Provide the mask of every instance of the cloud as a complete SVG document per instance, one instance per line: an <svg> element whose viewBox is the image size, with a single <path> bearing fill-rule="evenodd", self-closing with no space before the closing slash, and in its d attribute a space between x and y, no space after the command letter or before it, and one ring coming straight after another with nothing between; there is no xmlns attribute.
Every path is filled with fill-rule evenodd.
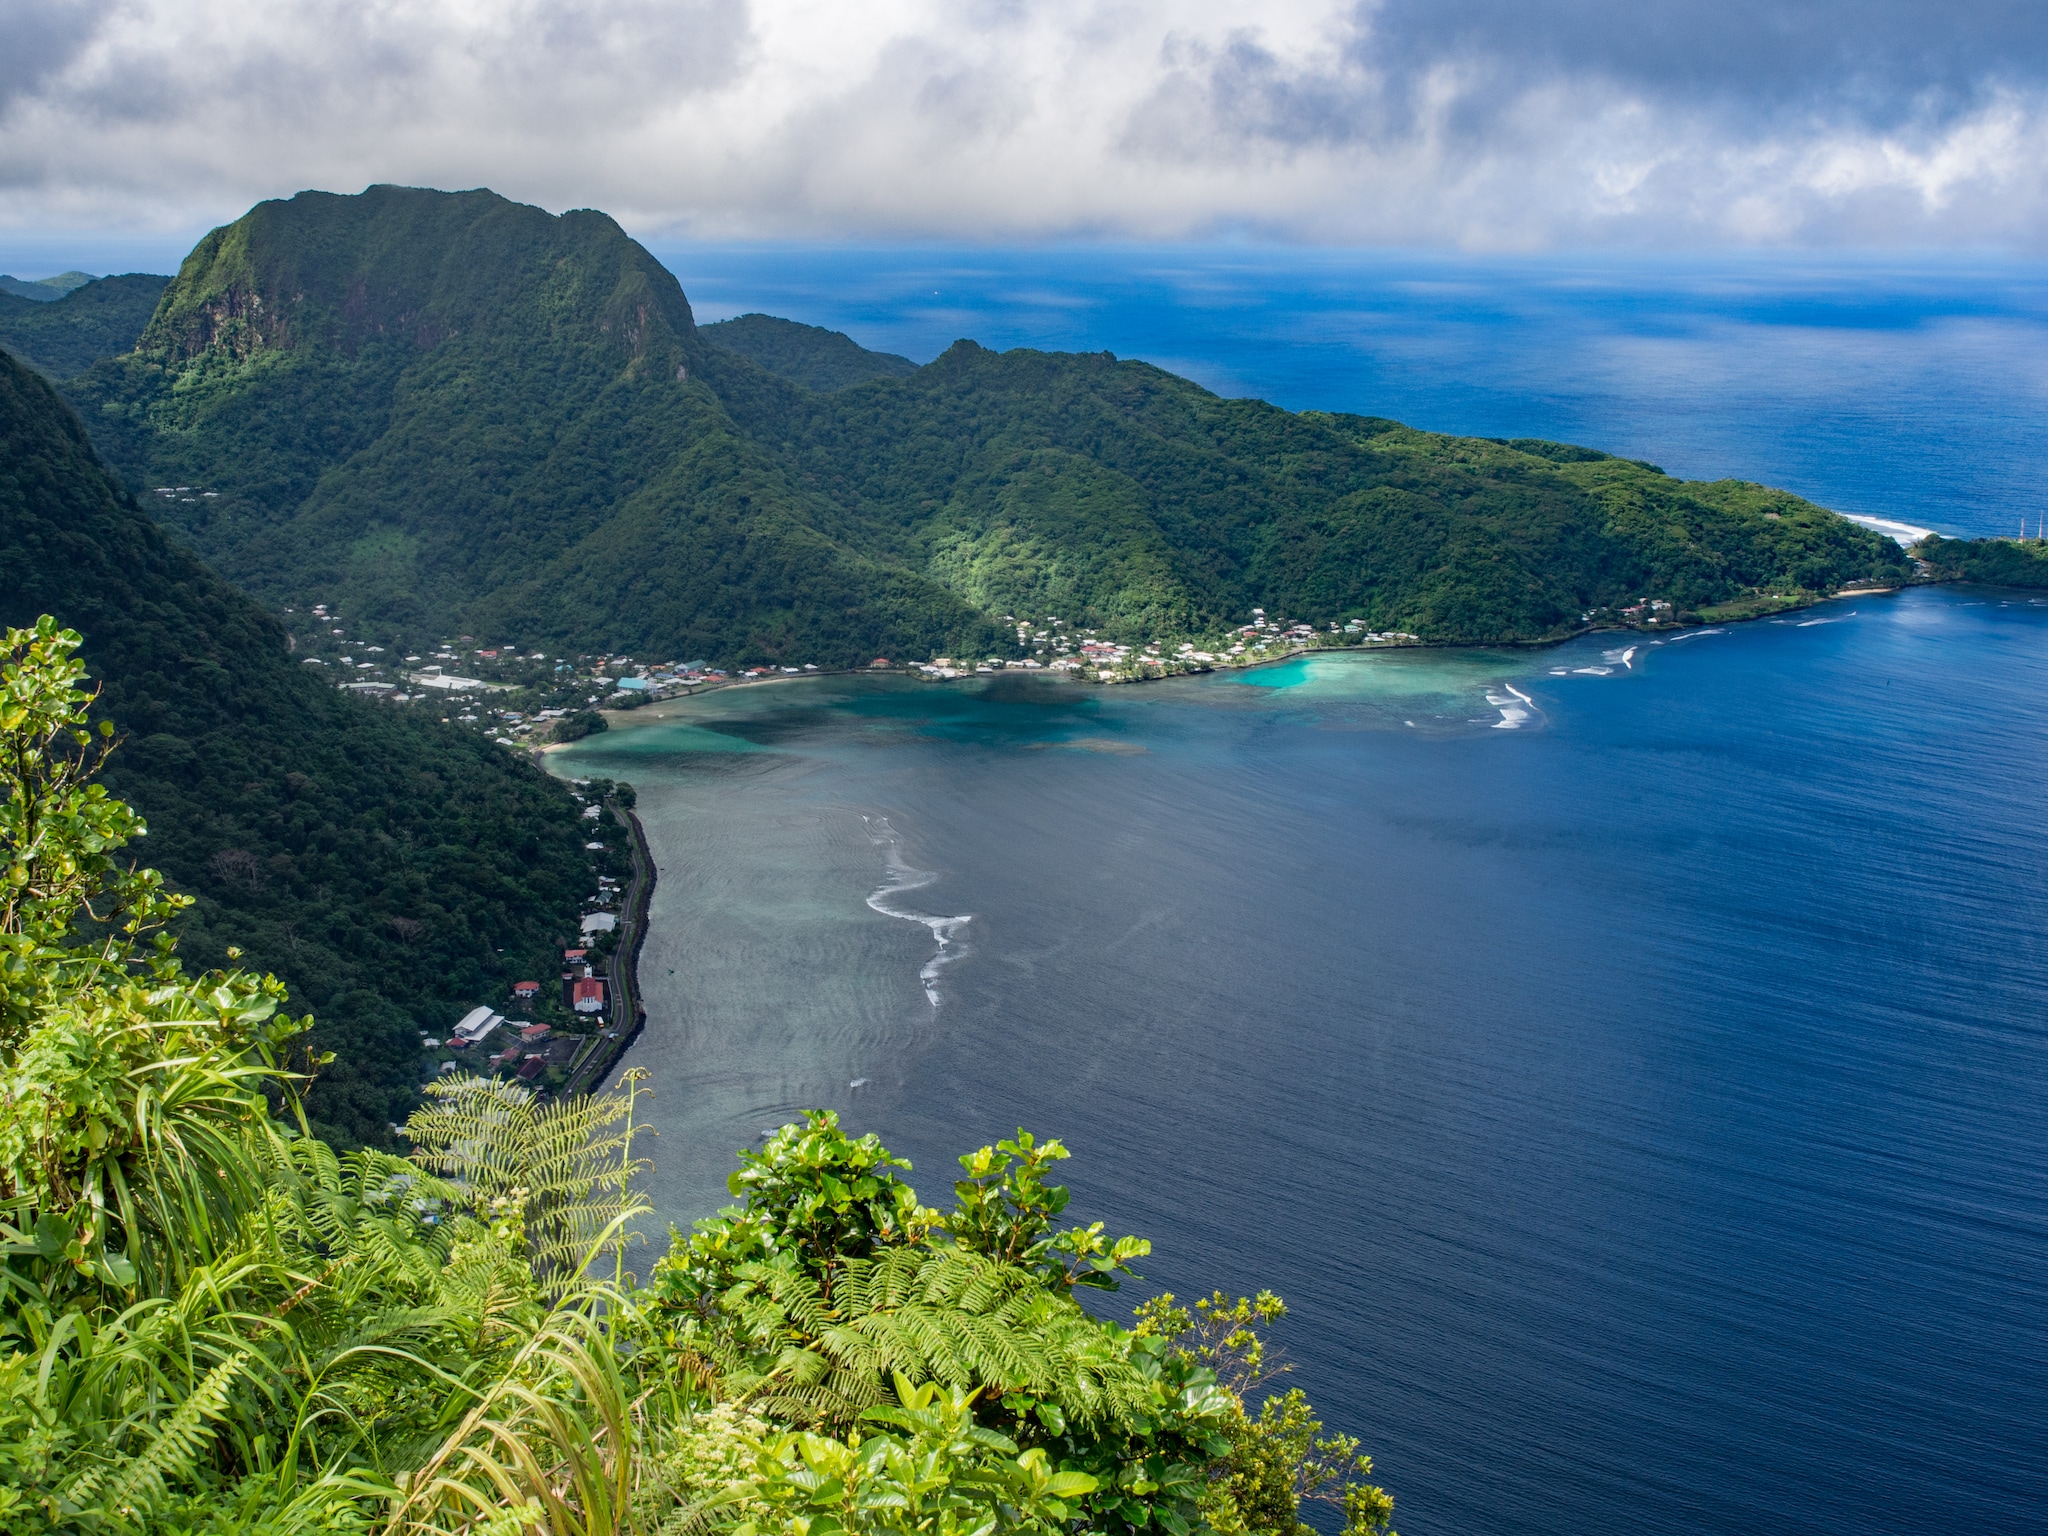
<svg viewBox="0 0 2048 1536"><path fill-rule="evenodd" d="M866 0L270 0L17 0L0 77L0 222L17 229L185 227L306 186L348 190L376 181L493 188L551 207L600 205L643 233L699 236L1014 239L1071 236L1185 238L1232 231L1311 241L1468 246L2000 245L2038 251L2048 232L2048 9L1977 0L1776 0Z"/></svg>

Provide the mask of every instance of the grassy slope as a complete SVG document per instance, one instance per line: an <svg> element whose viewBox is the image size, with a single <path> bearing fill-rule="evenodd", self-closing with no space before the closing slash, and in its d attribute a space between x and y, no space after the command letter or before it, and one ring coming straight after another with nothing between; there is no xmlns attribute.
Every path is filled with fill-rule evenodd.
<svg viewBox="0 0 2048 1536"><path fill-rule="evenodd" d="M1903 569L1896 546L1817 508L1759 487L1686 484L1643 466L1560 445L1447 438L1382 421L1221 399L1160 369L1099 354L993 353L964 342L921 370L885 365L838 334L755 316L699 332L676 282L602 214L549 215L490 195L379 188L354 199L315 194L262 205L194 250L132 357L104 362L72 385L97 438L133 477L217 488L221 496L165 508L227 573L270 598L339 602L352 616L565 648L837 664L994 644L991 614L1048 614L1133 637L1239 620L1252 605L1317 620L1349 616L1446 640L1538 639L1570 631L1587 609L1652 596L1695 608L1758 588L1820 588Z"/></svg>
<svg viewBox="0 0 2048 1536"><path fill-rule="evenodd" d="M20 624L47 610L86 635L85 660L105 686L101 707L126 734L107 783L149 816L152 834L138 855L200 901L185 921L187 956L217 965L229 938L291 985L295 1006L317 1012L319 1046L338 1052L311 1100L326 1132L346 1140L377 1138L414 1103L419 1058L415 1026L445 1027L458 1010L524 976L574 924L591 880L578 805L535 768L474 736L345 697L295 664L279 624L167 539L101 469L77 420L41 379L0 353L0 621ZM215 865L225 849L253 855L255 870ZM408 943L389 924L396 917L422 925Z"/></svg>
<svg viewBox="0 0 2048 1536"><path fill-rule="evenodd" d="M149 320L169 279L142 273L102 278L74 289L52 302L0 295L0 346L51 377L62 379L81 373L98 360L131 350Z"/></svg>

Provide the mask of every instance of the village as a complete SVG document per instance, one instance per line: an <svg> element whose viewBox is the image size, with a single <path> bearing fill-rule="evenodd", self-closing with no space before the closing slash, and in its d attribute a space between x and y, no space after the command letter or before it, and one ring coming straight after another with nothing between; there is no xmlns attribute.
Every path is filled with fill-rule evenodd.
<svg viewBox="0 0 2048 1536"><path fill-rule="evenodd" d="M1095 684L1130 683L1275 661L1313 648L1359 649L1421 644L1419 636L1403 631L1372 631L1361 620L1330 621L1326 629L1269 615L1263 608L1253 608L1249 622L1219 636L1156 640L1139 646L1101 638L1096 628L1072 630L1055 615L1036 622L1004 616L1015 628L1018 648L1026 653L1021 659L993 655L979 661L939 657L912 668L917 674L935 681L1014 671L1041 671Z"/></svg>
<svg viewBox="0 0 2048 1536"><path fill-rule="evenodd" d="M583 847L592 859L594 889L584 901L576 938L560 948L556 981L516 980L490 1001L476 1003L443 1029L419 1029L424 1079L456 1075L494 1075L527 1085L543 1095L570 1090L604 1069L630 1039L641 1019L632 976L635 921L642 921L650 873L630 811L630 789L604 780L575 779L567 785L591 831ZM631 851L621 847L620 831L631 835ZM614 978L623 978L623 996Z"/></svg>

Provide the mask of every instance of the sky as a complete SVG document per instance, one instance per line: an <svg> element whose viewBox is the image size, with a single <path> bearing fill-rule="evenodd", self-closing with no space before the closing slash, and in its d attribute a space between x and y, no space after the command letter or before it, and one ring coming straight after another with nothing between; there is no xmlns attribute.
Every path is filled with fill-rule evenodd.
<svg viewBox="0 0 2048 1536"><path fill-rule="evenodd" d="M602 207L642 239L919 241L1252 240L1473 252L1948 249L2040 256L2048 246L2048 5L2022 0L864 0L11 0L0 16L0 240L181 242L264 198L385 182L492 189L549 208Z"/></svg>

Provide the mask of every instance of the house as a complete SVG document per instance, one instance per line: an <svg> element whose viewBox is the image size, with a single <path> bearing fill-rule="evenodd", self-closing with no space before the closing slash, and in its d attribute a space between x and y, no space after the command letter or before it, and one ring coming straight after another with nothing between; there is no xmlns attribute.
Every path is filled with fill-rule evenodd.
<svg viewBox="0 0 2048 1536"><path fill-rule="evenodd" d="M607 912L594 912L584 916L581 922L581 929L585 935L614 931L617 926L617 915Z"/></svg>
<svg viewBox="0 0 2048 1536"><path fill-rule="evenodd" d="M515 999L521 1002L531 1002L539 997L540 985L537 981L520 981L513 985L512 994Z"/></svg>
<svg viewBox="0 0 2048 1536"><path fill-rule="evenodd" d="M450 1045L459 1044L464 1047L480 1042L504 1022L503 1016L495 1013L487 1006L479 1006L464 1016L451 1033Z"/></svg>
<svg viewBox="0 0 2048 1536"><path fill-rule="evenodd" d="M573 982L571 1004L573 1011L583 1014L601 1013L605 1007L605 985L601 979L587 978Z"/></svg>
<svg viewBox="0 0 2048 1536"><path fill-rule="evenodd" d="M528 1057L520 1067L517 1074L522 1079L530 1081L537 1078L546 1070L547 1064L545 1058L538 1056Z"/></svg>
<svg viewBox="0 0 2048 1536"><path fill-rule="evenodd" d="M588 952L584 947L564 950L564 961L572 965L579 964L585 960Z"/></svg>
<svg viewBox="0 0 2048 1536"><path fill-rule="evenodd" d="M526 1026L520 1030L520 1038L523 1043L530 1044L548 1039L552 1032L550 1026L538 1023Z"/></svg>

